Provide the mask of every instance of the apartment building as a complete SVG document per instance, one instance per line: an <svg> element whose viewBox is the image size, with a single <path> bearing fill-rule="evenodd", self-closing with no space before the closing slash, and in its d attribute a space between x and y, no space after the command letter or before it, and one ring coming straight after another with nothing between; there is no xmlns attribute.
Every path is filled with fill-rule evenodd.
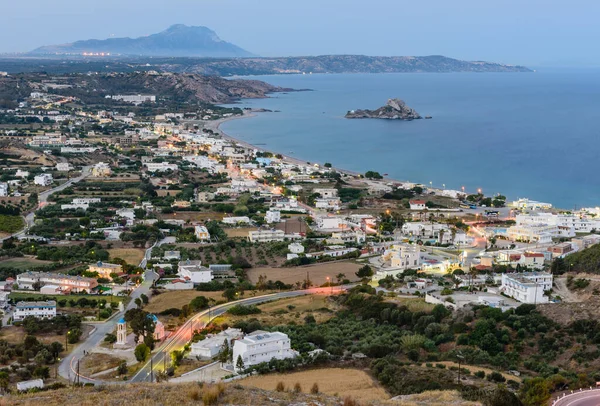
<svg viewBox="0 0 600 406"><path fill-rule="evenodd" d="M502 279L500 291L506 295L520 302L530 304L547 303L550 299L543 293L552 288L553 276L551 273L541 272L527 272L523 273L502 274Z"/></svg>
<svg viewBox="0 0 600 406"><path fill-rule="evenodd" d="M122 265L118 264L107 263L100 261L94 264L90 264L87 271L92 273L97 272L99 277L108 279L112 280L111 274L117 274L122 272Z"/></svg>
<svg viewBox="0 0 600 406"><path fill-rule="evenodd" d="M182 261L178 263L178 275L185 280L193 282L195 284L202 283L206 283L212 281L214 277L212 271L208 268L202 266L202 261L198 260L191 260L187 259L189 260Z"/></svg>
<svg viewBox="0 0 600 406"><path fill-rule="evenodd" d="M262 230L250 231L248 237L249 241L253 243L262 242L284 241L285 235L284 231L280 230L268 230L260 229Z"/></svg>
<svg viewBox="0 0 600 406"><path fill-rule="evenodd" d="M29 272L25 272L18 275L17 276L16 282L20 290L33 290L34 283L38 283L42 285L55 285L62 293L75 292L80 292L85 291L89 292L93 289L98 286L97 280L93 278L88 278L57 273Z"/></svg>
<svg viewBox="0 0 600 406"><path fill-rule="evenodd" d="M52 319L56 317L56 301L39 301L31 302L21 301L16 304L15 309L13 316L14 321L21 321L27 317L32 316L41 319Z"/></svg>

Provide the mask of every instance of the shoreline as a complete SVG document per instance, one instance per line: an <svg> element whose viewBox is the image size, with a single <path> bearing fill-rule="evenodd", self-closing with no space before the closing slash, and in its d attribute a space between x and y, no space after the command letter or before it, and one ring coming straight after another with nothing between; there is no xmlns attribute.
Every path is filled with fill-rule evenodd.
<svg viewBox="0 0 600 406"><path fill-rule="evenodd" d="M257 150L263 152L269 152L283 157L282 162L298 165L311 165L318 164L320 168L323 168L324 163L320 163L307 161L281 153L262 147L254 145L248 142L232 136L226 133L220 128L222 124L230 121L256 117L261 112L244 110L242 116L235 116L209 122L207 124L204 128L207 128L212 130L225 139L236 143L244 147ZM398 183L402 184L407 183L417 183L404 180L400 180L387 177L377 180L364 179L368 181L378 181L386 183ZM364 176L361 173L332 166L330 169L333 169L338 172L350 176ZM433 190L444 190L437 188L430 188Z"/></svg>
<svg viewBox="0 0 600 406"><path fill-rule="evenodd" d="M226 133L220 128L222 124L230 121L256 117L262 111L250 110L243 110L243 115L229 117L213 121L206 122L205 128L211 129L224 139L234 142L246 148L253 149L263 152L269 152L275 155L280 155L283 157L282 162L297 165L311 165L318 164L315 162L307 161L284 154L273 151L265 147L259 147L248 142L232 136ZM367 182L373 182L387 184L407 184L421 185L426 189L434 191L434 194L443 196L442 192L446 190L454 190L429 186L423 183L415 182L408 180L402 180L386 177L380 179L373 179L361 178ZM333 166L329 168L347 176L359 177L365 176L361 173ZM551 211L570 211L572 210L557 207L552 204ZM507 203L505 207L512 207L507 199ZM320 168L324 168L323 163L318 163ZM466 192L465 195L474 194ZM508 197L505 191L504 195ZM530 199L532 202L536 199Z"/></svg>

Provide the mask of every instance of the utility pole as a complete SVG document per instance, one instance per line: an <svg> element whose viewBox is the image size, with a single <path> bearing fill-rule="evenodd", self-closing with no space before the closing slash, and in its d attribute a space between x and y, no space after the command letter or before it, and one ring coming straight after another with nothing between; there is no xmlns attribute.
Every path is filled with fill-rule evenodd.
<svg viewBox="0 0 600 406"><path fill-rule="evenodd" d="M80 382L80 361L78 358L77 365L77 383L79 386Z"/></svg>
<svg viewBox="0 0 600 406"><path fill-rule="evenodd" d="M153 357L151 355L150 365L151 363L150 379L151 384L154 381L153 376Z"/></svg>
<svg viewBox="0 0 600 406"><path fill-rule="evenodd" d="M461 362L464 358L465 357L460 354L457 354L458 362L459 366L458 367L458 375L457 382L460 386L460 376Z"/></svg>

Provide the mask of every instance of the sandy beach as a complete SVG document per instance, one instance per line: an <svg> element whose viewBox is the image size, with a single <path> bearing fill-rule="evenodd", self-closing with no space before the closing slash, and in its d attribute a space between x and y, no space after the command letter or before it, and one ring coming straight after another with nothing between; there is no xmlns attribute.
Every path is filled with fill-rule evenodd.
<svg viewBox="0 0 600 406"><path fill-rule="evenodd" d="M255 149L264 152L270 152L274 154L280 154L283 158L284 163L299 165L316 164L313 162L306 161L273 151L267 148L263 148L233 137L225 133L220 127L224 123L229 121L255 117L258 113L255 111L244 110L242 116L234 116L212 121L205 122L204 128L211 130L225 139L232 141L246 148ZM336 167L331 167L338 172L351 176L361 176L360 173ZM387 177L379 181L387 183L391 182L396 183L406 183L409 181L405 181L388 178ZM320 166L323 166L323 163L319 163Z"/></svg>

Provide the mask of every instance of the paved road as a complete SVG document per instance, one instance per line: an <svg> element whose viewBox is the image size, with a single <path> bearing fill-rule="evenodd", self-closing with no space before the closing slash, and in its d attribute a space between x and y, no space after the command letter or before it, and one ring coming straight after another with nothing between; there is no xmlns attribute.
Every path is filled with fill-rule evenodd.
<svg viewBox="0 0 600 406"><path fill-rule="evenodd" d="M148 295L152 284L160 277L152 269L145 272L143 282L130 295L131 300L123 312L119 312L105 322L95 324L95 330L74 350L66 357L62 361L58 368L59 373L63 378L71 380L76 376L77 366L77 360L81 360L84 356L84 351L89 352L95 347L103 341L107 333L112 333L119 319L124 316L126 311L136 307L134 300L144 294ZM145 269L147 259L151 257L151 252L154 247L170 242L170 238L165 238L146 250L145 256L139 266ZM80 376L80 382L85 383L93 383L98 381Z"/></svg>
<svg viewBox="0 0 600 406"><path fill-rule="evenodd" d="M70 179L66 182L59 186L45 191L38 195L38 206L36 210L45 206L48 202L48 198L54 193L65 189L89 176L91 168L87 166L82 168L82 172L80 176ZM18 237L26 235L30 227L34 226L35 210L34 210L30 213L29 213L24 217L25 221L25 227L20 231L7 237L0 239L0 241L13 237Z"/></svg>
<svg viewBox="0 0 600 406"><path fill-rule="evenodd" d="M596 389L594 390L589 390L575 393L564 397L551 404L554 406L600 406L600 390Z"/></svg>
<svg viewBox="0 0 600 406"><path fill-rule="evenodd" d="M164 370L170 364L170 353L176 350L180 350L191 340L193 330L201 329L212 319L223 314L230 308L238 304L250 305L262 303L278 299L294 297L318 293L331 293L331 288L315 288L311 289L298 291L288 291L244 299L220 305L196 314L181 327L160 346L156 349L151 359L129 382L140 382L149 381L156 376L156 373ZM348 287L335 287L335 293ZM155 373L151 376L151 370Z"/></svg>
<svg viewBox="0 0 600 406"><path fill-rule="evenodd" d="M226 312L229 308L238 304L250 305L262 303L278 299L300 296L310 294L339 292L347 289L353 285L330 288L316 288L298 291L288 291L261 296L243 299L216 306L196 314L175 332L170 335L162 345L155 349L149 361L127 382L111 382L80 376L79 381L83 383L104 384L117 384L148 381L155 380L156 374L170 365L170 352L177 350L181 350L191 339L193 331L200 329L207 325L209 321ZM59 370L61 376L73 379L76 375L76 367L77 359L81 359L84 350L88 351L103 339L106 333L112 331L116 322L120 316L111 319L111 322L94 331L92 335L61 363Z"/></svg>

